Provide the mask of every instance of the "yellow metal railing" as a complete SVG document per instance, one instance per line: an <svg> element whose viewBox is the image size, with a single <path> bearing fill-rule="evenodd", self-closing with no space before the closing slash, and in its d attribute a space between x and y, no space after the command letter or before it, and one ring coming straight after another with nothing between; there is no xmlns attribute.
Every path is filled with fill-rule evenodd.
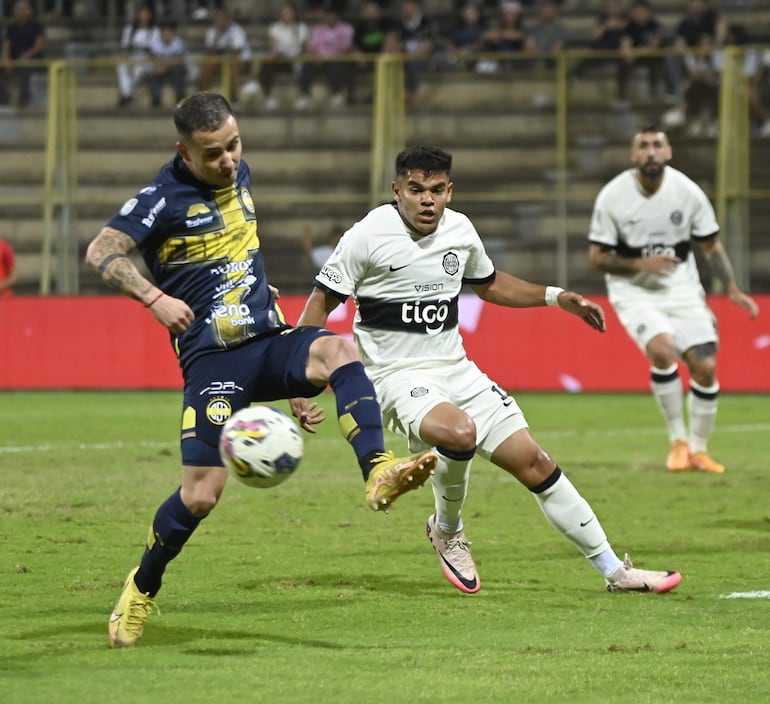
<svg viewBox="0 0 770 704"><path fill-rule="evenodd" d="M63 294L75 294L78 290L78 278L77 243L72 236L76 219L77 191L77 112L75 102L75 75L73 66L63 61L53 61L48 68L48 105L45 173L43 199L43 232L41 258L40 295L50 295L54 252L57 268L57 292Z"/></svg>
<svg viewBox="0 0 770 704"><path fill-rule="evenodd" d="M719 114L719 132L716 163L716 186L715 201L717 217L722 229L724 239L739 282L744 288L748 288L748 268L750 176L750 163L749 146L750 126L748 80L744 70L744 51L734 47L725 50L721 84Z"/></svg>
<svg viewBox="0 0 770 704"><path fill-rule="evenodd" d="M393 176L393 162L398 152L405 147L404 63L399 55L382 55L375 65L375 86L371 142L369 198L370 208L389 199L391 191L390 186Z"/></svg>

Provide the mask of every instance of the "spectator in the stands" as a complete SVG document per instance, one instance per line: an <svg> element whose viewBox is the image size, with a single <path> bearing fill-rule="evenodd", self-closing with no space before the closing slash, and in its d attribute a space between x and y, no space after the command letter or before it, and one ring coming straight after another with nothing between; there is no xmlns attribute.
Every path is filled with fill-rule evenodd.
<svg viewBox="0 0 770 704"><path fill-rule="evenodd" d="M185 96L188 71L187 62L188 55L185 40L178 34L176 23L170 20L165 20L160 23L160 30L149 46L153 62L153 70L150 76L150 88L152 103L154 107L160 106L162 101L162 91L165 84L170 85L173 90L176 103L180 102Z"/></svg>
<svg viewBox="0 0 770 704"><path fill-rule="evenodd" d="M33 64L20 64L15 62L24 62L42 58L45 41L45 29L42 23L34 17L32 6L29 0L16 0L13 4L13 13L3 33L0 73L0 104L9 104L11 97L8 82L15 81L18 92L17 97L18 106L24 108L30 104L32 76L36 68Z"/></svg>
<svg viewBox="0 0 770 704"><path fill-rule="evenodd" d="M603 9L598 15L596 27L590 44L591 48L600 52L619 52L628 20L621 0L604 0ZM621 78L622 70L621 66L622 62L619 56L610 54L580 60L571 73L571 78L580 79L584 77L586 70L609 65L615 69L617 85L617 97L623 100Z"/></svg>
<svg viewBox="0 0 770 704"><path fill-rule="evenodd" d="M351 62L340 58L352 53L354 28L349 22L343 20L336 11L328 9L323 12L322 22L312 29L307 47L308 53L316 59L303 62L299 77L299 86L300 94L295 104L296 109L307 109L312 103L312 87L319 74L324 74L328 83L330 92L330 106L341 107L349 97L351 82Z"/></svg>
<svg viewBox="0 0 770 704"><path fill-rule="evenodd" d="M270 24L268 28L268 35L269 47L261 62L259 74L259 83L264 99L264 107L268 110L276 110L280 104L278 99L274 94L274 85L278 74L287 74L298 75L301 67L297 58L306 51L307 44L310 38L310 31L306 23L299 19L297 6L292 2L284 2L281 7L278 19Z"/></svg>
<svg viewBox="0 0 770 704"><path fill-rule="evenodd" d="M447 38L443 43L445 63L450 66L461 66L467 69L474 69L477 62L473 59L462 59L463 55L481 52L484 35L487 30L486 20L477 2L470 1L463 5L454 24L449 30Z"/></svg>
<svg viewBox="0 0 770 704"><path fill-rule="evenodd" d="M640 67L646 70L650 92L663 94L664 56L645 55L645 50L657 51L663 46L663 28L655 16L651 3L647 0L634 0L631 9L631 18L624 28L621 43L623 56L619 66L618 89L620 99L628 99L628 82L635 68Z"/></svg>
<svg viewBox="0 0 770 704"><path fill-rule="evenodd" d="M233 17L231 11L224 5L215 10L212 24L206 31L204 40L206 60L204 59L201 75L200 86L202 90L211 90L218 75L220 78L226 66L229 70L229 84L227 88L231 101L237 103L239 90L242 78L248 70L251 57L251 51L245 30Z"/></svg>
<svg viewBox="0 0 770 704"><path fill-rule="evenodd" d="M673 46L682 51L716 43L720 40L717 36L719 25L718 13L704 0L688 0L685 13L677 26ZM666 56L666 67L668 75L668 81L673 91L673 96L680 96L685 87L688 71L684 54Z"/></svg>
<svg viewBox="0 0 770 704"><path fill-rule="evenodd" d="M724 66L724 47L745 45L748 41L748 33L743 25L729 25L720 21L715 29L716 41L709 34L704 34L701 39L701 44L696 51L685 56L685 65L687 73L682 101L679 106L665 113L663 117L664 124L670 128L684 126L689 136L697 137L715 137L718 133L718 118L721 78ZM755 52L750 50L744 53L743 72L748 81L756 72L758 58Z"/></svg>
<svg viewBox="0 0 770 704"><path fill-rule="evenodd" d="M529 33L528 49L540 53L555 53L563 51L571 39L571 32L561 18L559 3L554 0L544 0L540 6L540 14L539 21ZM553 61L547 60L546 65L553 65Z"/></svg>
<svg viewBox="0 0 770 704"><path fill-rule="evenodd" d="M398 51L398 42L394 29L394 22L383 13L381 5L374 0L367 0L361 7L358 20L354 23L353 50L358 56L358 60L353 63L353 75L351 79L351 85L350 102L355 102L357 88L363 77L373 75L373 62L370 57L385 53L392 53Z"/></svg>
<svg viewBox="0 0 770 704"><path fill-rule="evenodd" d="M499 7L499 11L496 18L490 22L490 26L482 37L481 52L503 53L524 52L530 43L524 24L523 8L519 2L504 0ZM481 61L477 64L477 71L484 73L493 73L501 67L516 67L523 68L529 66L529 62L510 60L500 60L493 59Z"/></svg>
<svg viewBox="0 0 770 704"><path fill-rule="evenodd" d="M153 8L148 2L137 6L133 20L123 27L120 43L123 60L117 66L117 76L119 95L118 103L119 107L125 107L131 105L134 99L134 93L138 84L149 77L154 69L150 56L150 47L154 41L158 40L159 30L155 22L155 17Z"/></svg>
<svg viewBox="0 0 770 704"><path fill-rule="evenodd" d="M416 103L418 93L431 56L436 48L438 37L438 30L436 22L424 14L420 0L403 0L400 17L395 26L395 30L400 51L408 56L405 65L405 85L407 105L411 106Z"/></svg>

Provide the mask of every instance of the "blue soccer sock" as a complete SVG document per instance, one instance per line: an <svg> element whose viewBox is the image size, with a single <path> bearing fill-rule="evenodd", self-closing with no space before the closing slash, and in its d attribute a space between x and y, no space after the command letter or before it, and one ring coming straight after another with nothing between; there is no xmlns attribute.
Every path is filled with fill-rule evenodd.
<svg viewBox="0 0 770 704"><path fill-rule="evenodd" d="M180 488L158 508L149 533L145 551L134 580L139 591L152 597L159 591L167 564L177 556L202 519L192 514L182 501Z"/></svg>
<svg viewBox="0 0 770 704"><path fill-rule="evenodd" d="M365 479L367 479L373 457L384 451L384 440L380 407L376 397L376 393L360 362L351 362L340 367L331 374L329 382L335 394L340 431L345 439L350 443L356 454Z"/></svg>

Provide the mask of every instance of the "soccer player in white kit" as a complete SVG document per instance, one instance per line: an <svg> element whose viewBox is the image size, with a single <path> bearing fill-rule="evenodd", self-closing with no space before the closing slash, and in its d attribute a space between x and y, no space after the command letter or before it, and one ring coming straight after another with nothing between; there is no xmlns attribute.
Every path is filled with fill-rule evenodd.
<svg viewBox="0 0 770 704"><path fill-rule="evenodd" d="M719 385L716 374L717 331L715 317L707 304L692 249L693 242L701 248L714 276L718 279L732 302L748 311L752 319L760 312L757 303L738 288L728 255L718 237L719 229L711 203L701 188L681 172L667 165L673 153L666 133L652 124L635 133L631 147L632 166L604 185L596 198L589 233L589 257L592 268L604 273L609 299L626 331L651 362L651 389L667 426L670 444L666 465L673 472L694 470L722 474L725 467L709 457L707 444L715 422ZM687 366L691 378L688 396L689 434L686 427L682 384L678 372L678 356Z"/></svg>
<svg viewBox="0 0 770 704"><path fill-rule="evenodd" d="M550 523L576 546L605 577L608 590L666 592L681 582L679 572L639 570L617 557L591 507L531 435L526 419L514 399L467 358L458 329L458 296L466 283L485 301L513 308L553 305L575 315L600 332L606 328L602 308L577 293L531 283L495 269L474 226L464 214L447 208L452 198L451 155L434 147L412 147L401 152L396 159L396 178L392 185L393 203L376 207L348 230L315 279L315 285L298 324L323 325L336 306L352 295L358 305L353 330L366 369L374 384L387 426L409 440L411 448L434 448L439 458L432 480L436 512L427 520L427 532L445 577L462 592L476 593L481 585L463 529L461 510L466 498L471 459L477 452L513 475L531 491ZM322 410L302 399L292 399L292 409L304 429L312 432L312 426L323 419ZM374 510L383 507L370 500Z"/></svg>

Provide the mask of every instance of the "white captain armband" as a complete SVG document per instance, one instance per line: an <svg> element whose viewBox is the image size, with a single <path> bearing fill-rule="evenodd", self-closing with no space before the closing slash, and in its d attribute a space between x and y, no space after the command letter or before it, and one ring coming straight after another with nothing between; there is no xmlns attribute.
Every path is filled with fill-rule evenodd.
<svg viewBox="0 0 770 704"><path fill-rule="evenodd" d="M553 286L546 286L545 291L545 295L544 297L546 305L551 306L558 305L558 295L564 291L564 288Z"/></svg>

